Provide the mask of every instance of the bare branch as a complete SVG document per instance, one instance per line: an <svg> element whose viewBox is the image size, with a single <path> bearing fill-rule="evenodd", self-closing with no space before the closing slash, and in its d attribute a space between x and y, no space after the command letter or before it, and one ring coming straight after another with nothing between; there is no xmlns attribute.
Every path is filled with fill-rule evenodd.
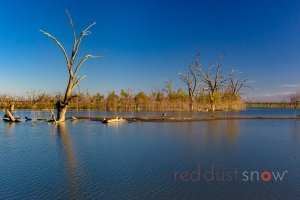
<svg viewBox="0 0 300 200"><path fill-rule="evenodd" d="M49 37L54 40L61 49L65 57L69 70L70 70L69 59L67 54L63 46L62 45L55 37L48 33L42 30L38 30Z"/></svg>
<svg viewBox="0 0 300 200"><path fill-rule="evenodd" d="M76 87L82 79L83 79L87 76L80 76L76 77L73 83L72 89L75 88L76 88Z"/></svg>
<svg viewBox="0 0 300 200"><path fill-rule="evenodd" d="M170 97L168 98L171 98L174 92L174 86L171 79L166 79L164 82L164 86L163 91L167 93L166 94Z"/></svg>
<svg viewBox="0 0 300 200"><path fill-rule="evenodd" d="M68 11L66 9L66 12L68 16L72 30L74 38L74 45L76 42L76 38L77 40L76 33L73 23L72 19Z"/></svg>
<svg viewBox="0 0 300 200"><path fill-rule="evenodd" d="M229 75L228 79L225 80L230 82L228 84L228 88L227 90L234 95L237 96L243 94L239 91L243 88L251 88L251 87L248 83L248 79L240 79L235 76L236 71L237 72L239 72L234 69L231 69L231 71Z"/></svg>
<svg viewBox="0 0 300 200"><path fill-rule="evenodd" d="M50 110L50 114L52 119L54 122L55 123L57 123L57 120L53 111L54 110Z"/></svg>
<svg viewBox="0 0 300 200"><path fill-rule="evenodd" d="M86 36L90 34L92 32L88 31L92 26L93 26L97 23L95 22L90 25L84 30L83 30L77 39L74 43L74 46L72 52L71 63L74 63L74 61L76 58L78 51L78 49L82 40L83 36Z"/></svg>
<svg viewBox="0 0 300 200"><path fill-rule="evenodd" d="M74 77L75 76L82 64L82 63L86 61L89 57L94 58L98 57L99 56L94 56L90 54L89 54L85 56L84 56L79 63L75 69L74 73Z"/></svg>

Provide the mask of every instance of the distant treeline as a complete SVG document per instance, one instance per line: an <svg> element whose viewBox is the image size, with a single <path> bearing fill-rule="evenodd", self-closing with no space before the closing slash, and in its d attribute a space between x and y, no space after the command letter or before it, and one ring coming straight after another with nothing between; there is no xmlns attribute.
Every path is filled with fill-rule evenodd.
<svg viewBox="0 0 300 200"><path fill-rule="evenodd" d="M248 102L246 104L247 107L252 107L269 108L295 108L295 103L291 102L250 102L252 103Z"/></svg>
<svg viewBox="0 0 300 200"><path fill-rule="evenodd" d="M79 110L90 109L104 111L190 111L190 105L189 96L183 89L179 89L176 91L170 91L167 93L162 90L155 89L150 93L142 92L134 93L129 89L127 90L121 90L118 94L114 91L108 92L106 95L98 93L94 94L82 93L73 94L74 97L69 104L69 109ZM55 104L58 100L63 98L64 93L49 94L38 91L32 91L23 96L0 95L0 99L2 103L1 106L2 108L12 103L15 105L15 109L34 109L38 110L47 109L55 109ZM240 100L240 96L233 96L227 92L219 92L215 95L216 99L216 110L236 110L244 108L245 106L244 102ZM194 106L194 111L206 111L210 109L211 103L210 94L200 93L195 97Z"/></svg>

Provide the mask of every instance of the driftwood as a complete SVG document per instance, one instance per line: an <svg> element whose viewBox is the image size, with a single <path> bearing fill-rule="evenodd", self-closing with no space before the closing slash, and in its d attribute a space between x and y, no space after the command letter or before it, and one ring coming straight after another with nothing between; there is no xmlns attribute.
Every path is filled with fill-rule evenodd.
<svg viewBox="0 0 300 200"><path fill-rule="evenodd" d="M52 117L52 122L57 123L58 123L58 122L53 111L51 110L50 109L51 119Z"/></svg>
<svg viewBox="0 0 300 200"><path fill-rule="evenodd" d="M13 121L17 121L16 120L10 110L6 109L7 110L4 110L6 114L4 118L8 118L9 120L15 122Z"/></svg>
<svg viewBox="0 0 300 200"><path fill-rule="evenodd" d="M13 122L20 122L20 118L15 118L12 113L14 109L14 104L11 104L9 108L10 109L4 109L5 114L6 113L3 118L3 120Z"/></svg>

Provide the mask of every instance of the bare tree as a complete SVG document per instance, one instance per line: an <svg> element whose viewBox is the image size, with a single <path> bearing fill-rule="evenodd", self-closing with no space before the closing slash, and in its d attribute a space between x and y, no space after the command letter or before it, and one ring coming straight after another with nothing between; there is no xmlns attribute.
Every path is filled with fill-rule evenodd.
<svg viewBox="0 0 300 200"><path fill-rule="evenodd" d="M167 95L169 98L170 99L172 99L172 97L174 93L174 86L171 79L167 79L164 81L164 85L163 90Z"/></svg>
<svg viewBox="0 0 300 200"><path fill-rule="evenodd" d="M295 92L297 93L290 94L290 101L294 109L294 117L296 116L296 112L300 102L300 91Z"/></svg>
<svg viewBox="0 0 300 200"><path fill-rule="evenodd" d="M219 91L224 85L226 81L221 71L222 63L223 62L221 62L224 56L224 53L222 53L219 58L216 65L210 65L206 71L200 66L197 70L199 73L200 78L204 85L204 89L209 92L208 93L210 98L211 108L211 110L214 111L215 109L216 99L216 95Z"/></svg>
<svg viewBox="0 0 300 200"><path fill-rule="evenodd" d="M237 71L233 69L232 69L229 75L228 80L229 81L227 91L231 94L233 98L236 98L242 94L241 91L244 88L251 88L249 84L247 83L249 83L248 79L240 79L235 75Z"/></svg>
<svg viewBox="0 0 300 200"><path fill-rule="evenodd" d="M92 27L97 23L95 22L90 25L85 29L84 29L78 37L76 37L76 34L74 26L70 15L67 10L67 14L69 19L73 34L74 40L74 42L70 58L69 58L65 49L61 43L53 36L46 32L42 30L40 30L42 33L48 36L56 42L56 43L60 48L63 53L66 60L66 62L69 74L69 79L68 83L63 100L61 100L57 101L56 105L57 111L57 122L61 122L65 121L65 116L68 106L68 105L72 98L76 96L77 95L72 95L72 92L83 78L85 78L85 76L76 76L78 71L82 65L89 57L93 58L97 57L90 54L85 55L75 67L74 66L75 61L77 56L79 47L82 40L84 36L88 36L91 32L88 30Z"/></svg>
<svg viewBox="0 0 300 200"><path fill-rule="evenodd" d="M192 111L194 110L194 106L195 92L198 84L197 75L197 71L198 71L200 67L199 58L199 54L194 55L195 63L188 66L188 72L184 73L179 73L180 77L179 77L186 85L188 89L189 101L189 110Z"/></svg>
<svg viewBox="0 0 300 200"><path fill-rule="evenodd" d="M29 92L26 92L27 100L29 100L32 105L32 109L35 109L36 105L41 99L42 95L43 95L40 90L33 90Z"/></svg>
<svg viewBox="0 0 300 200"><path fill-rule="evenodd" d="M155 101L163 101L164 97L164 95L163 91L156 86L153 87L150 97L151 96L154 100Z"/></svg>

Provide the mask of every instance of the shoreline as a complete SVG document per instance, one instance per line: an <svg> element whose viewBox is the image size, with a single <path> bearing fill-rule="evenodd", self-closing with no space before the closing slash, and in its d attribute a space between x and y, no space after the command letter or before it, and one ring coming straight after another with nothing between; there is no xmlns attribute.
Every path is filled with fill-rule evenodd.
<svg viewBox="0 0 300 200"><path fill-rule="evenodd" d="M297 117L291 116L264 116L258 117L260 116L246 117L195 117L183 117L185 118L179 117L136 117L120 116L118 117L124 119L128 122L188 122L207 121L228 120L300 120L300 116L295 116ZM101 122L106 119L114 119L114 117L97 116L93 116L89 117L76 117L75 116L76 120L69 118L67 118L73 121L80 120L101 121Z"/></svg>

